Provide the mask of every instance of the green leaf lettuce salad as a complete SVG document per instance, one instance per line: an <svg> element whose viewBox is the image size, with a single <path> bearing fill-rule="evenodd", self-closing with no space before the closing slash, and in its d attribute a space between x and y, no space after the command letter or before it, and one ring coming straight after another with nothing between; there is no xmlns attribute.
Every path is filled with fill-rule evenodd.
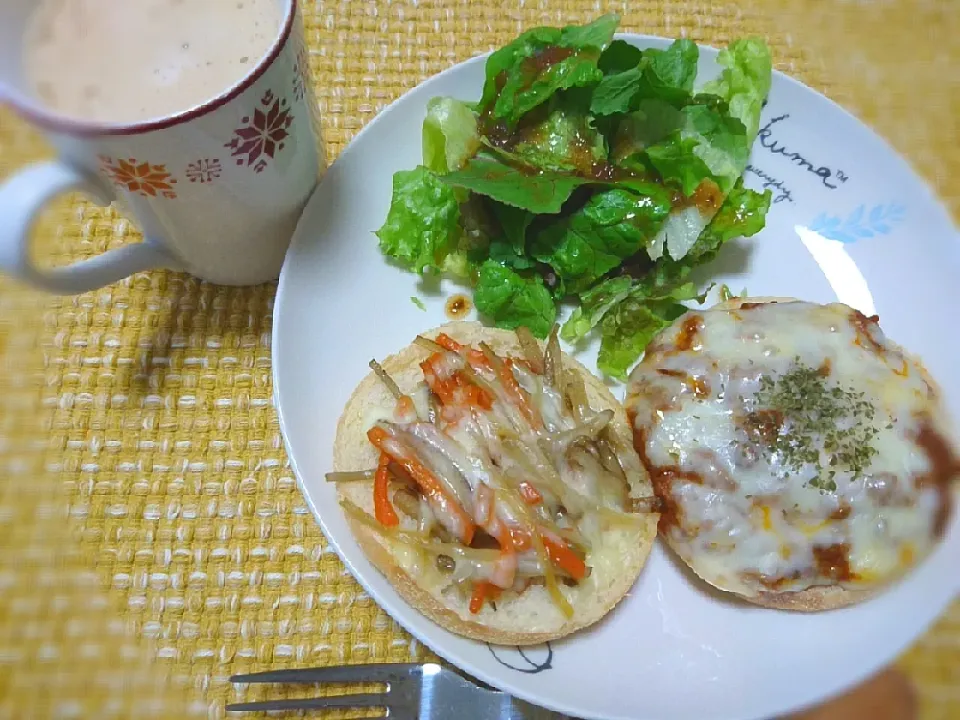
<svg viewBox="0 0 960 720"><path fill-rule="evenodd" d="M742 178L771 83L772 65L768 46L759 38L738 39L719 53L720 75L704 83L697 83L698 47L689 40L677 40L665 49L640 49L613 37L620 19L609 14L585 26L531 29L487 58L482 96L476 104L444 96L429 101L422 131L423 165L394 175L392 204L378 235L381 251L409 272L452 274L472 284L477 310L501 328L524 326L543 339L556 321L559 301L573 301L576 307L560 332L564 340L575 343L597 332L600 338L599 369L622 380L654 335L686 310L685 302L704 300L689 278L690 270L713 259L725 242L761 231L772 195L745 189Z"/></svg>

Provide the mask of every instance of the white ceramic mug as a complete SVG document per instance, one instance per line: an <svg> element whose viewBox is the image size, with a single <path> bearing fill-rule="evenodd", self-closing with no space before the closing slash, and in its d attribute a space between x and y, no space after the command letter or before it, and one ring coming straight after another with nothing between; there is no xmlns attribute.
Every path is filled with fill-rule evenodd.
<svg viewBox="0 0 960 720"><path fill-rule="evenodd" d="M231 285L257 284L277 278L298 218L324 167L318 107L313 92L297 0L277 0L283 10L280 32L267 54L241 81L199 106L157 120L130 124L86 123L60 116L38 103L28 91L22 67L23 39L34 0L2 0L0 10L0 97L28 120L43 129L60 156L58 160L26 167L0 187L0 269L48 291L69 294L96 289L139 271L161 267L186 271L210 282ZM54 195L79 190L104 205L114 201L137 222L146 241L109 251L91 259L53 270L40 269L30 258L29 233L37 213Z"/></svg>

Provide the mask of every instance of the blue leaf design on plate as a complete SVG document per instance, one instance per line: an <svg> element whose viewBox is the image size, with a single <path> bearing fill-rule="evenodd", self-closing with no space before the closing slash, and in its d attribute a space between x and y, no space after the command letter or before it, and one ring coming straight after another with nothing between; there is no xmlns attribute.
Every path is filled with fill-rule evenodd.
<svg viewBox="0 0 960 720"><path fill-rule="evenodd" d="M906 207L893 203L876 205L868 210L865 205L858 205L846 218L821 213L810 223L810 229L824 237L844 243L852 243L859 239L871 238L876 236L889 234L897 224L903 221L906 215Z"/></svg>
<svg viewBox="0 0 960 720"><path fill-rule="evenodd" d="M825 232L839 229L841 222L840 218L836 217L829 217L824 213L822 213L814 219L810 227L813 230L822 234Z"/></svg>
<svg viewBox="0 0 960 720"><path fill-rule="evenodd" d="M865 211L865 206L860 204L846 220L845 225L855 227L860 225Z"/></svg>

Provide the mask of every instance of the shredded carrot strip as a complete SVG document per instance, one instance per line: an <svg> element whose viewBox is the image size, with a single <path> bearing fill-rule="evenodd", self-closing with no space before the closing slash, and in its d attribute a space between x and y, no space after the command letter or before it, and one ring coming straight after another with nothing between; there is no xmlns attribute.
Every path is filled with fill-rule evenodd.
<svg viewBox="0 0 960 720"><path fill-rule="evenodd" d="M396 414L401 417L410 414L415 415L416 411L415 406L411 397L407 395L403 395L396 401Z"/></svg>
<svg viewBox="0 0 960 720"><path fill-rule="evenodd" d="M445 349L452 352L458 352L463 349L462 345L454 340L445 333L440 333L433 341Z"/></svg>
<svg viewBox="0 0 960 720"><path fill-rule="evenodd" d="M478 368L490 369L490 364L482 352L474 348L468 346L464 346L454 340L444 333L440 333L434 340L440 346L449 351L463 354L471 366Z"/></svg>
<svg viewBox="0 0 960 720"><path fill-rule="evenodd" d="M557 583L555 574L541 535L536 532L532 537L534 549L540 561L544 564L543 569L546 586L550 597L566 618L571 618L573 615L573 608L563 594Z"/></svg>
<svg viewBox="0 0 960 720"><path fill-rule="evenodd" d="M543 501L543 496L532 484L526 481L521 481L518 486L518 491L524 502L530 505L537 505Z"/></svg>
<svg viewBox="0 0 960 720"><path fill-rule="evenodd" d="M478 407L484 410L490 410L492 407L492 399L487 391L479 387L468 382L464 382L462 376L456 375L459 391L454 391L454 396L460 403L465 404L471 407Z"/></svg>
<svg viewBox="0 0 960 720"><path fill-rule="evenodd" d="M425 381L432 392L438 396L443 404L449 404L453 401L452 392L453 388L451 386L448 378L442 378L437 371L437 363L441 361L442 357L441 353L435 353L419 364L424 375Z"/></svg>
<svg viewBox="0 0 960 720"><path fill-rule="evenodd" d="M470 348L464 346L451 338L451 337L444 333L440 333L434 340L436 343L448 351L457 353L461 353L465 350L470 350Z"/></svg>
<svg viewBox="0 0 960 720"><path fill-rule="evenodd" d="M388 465L391 458L385 453L381 453L374 481L374 506L376 519L385 526L392 527L399 525L399 518L390 500L388 491L389 479Z"/></svg>
<svg viewBox="0 0 960 720"><path fill-rule="evenodd" d="M517 552L523 552L530 549L532 546L532 539L529 532L518 528L511 528L509 532L511 538L513 549Z"/></svg>
<svg viewBox="0 0 960 720"><path fill-rule="evenodd" d="M369 440L377 449L386 454L412 477L426 497L442 511L453 516L460 531L459 538L466 546L471 543L475 529L475 524L467 512L448 492L434 473L410 452L397 440L391 437L383 428L374 426L367 434ZM395 446L392 453L389 445ZM401 448L400 452L395 451L397 447Z"/></svg>
<svg viewBox="0 0 960 720"><path fill-rule="evenodd" d="M582 580L586 575L586 568L585 564L570 548L564 541L558 541L547 534L543 534L542 538L546 552L551 562L564 570L572 576L577 581Z"/></svg>
<svg viewBox="0 0 960 720"><path fill-rule="evenodd" d="M437 395L443 405L464 405L489 410L492 406L493 399L487 391L469 382L458 372L443 379L437 371L437 364L443 360L442 354L435 353L422 362L421 366L426 383L433 393Z"/></svg>
<svg viewBox="0 0 960 720"><path fill-rule="evenodd" d="M466 349L465 355L468 362L474 369L490 369L490 365L487 359L481 351L471 347Z"/></svg>
<svg viewBox="0 0 960 720"><path fill-rule="evenodd" d="M494 491L484 484L480 484L477 488L475 496L476 520L492 537L496 539L500 548L501 554L494 573L489 581L500 588L512 586L516 576L517 560L513 537L511 528L495 514L496 496Z"/></svg>
<svg viewBox="0 0 960 720"><path fill-rule="evenodd" d="M478 614L487 600L496 600L500 595L501 589L491 583L484 581L478 581L474 586L469 606L469 611L473 614Z"/></svg>

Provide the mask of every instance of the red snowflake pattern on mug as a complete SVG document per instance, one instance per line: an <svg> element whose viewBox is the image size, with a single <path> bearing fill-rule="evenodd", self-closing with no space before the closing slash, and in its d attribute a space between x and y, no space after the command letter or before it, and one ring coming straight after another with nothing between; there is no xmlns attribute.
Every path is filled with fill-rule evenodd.
<svg viewBox="0 0 960 720"><path fill-rule="evenodd" d="M220 177L222 170L222 166L219 159L200 159L189 164L185 173L190 182L199 182L203 184L212 182Z"/></svg>
<svg viewBox="0 0 960 720"><path fill-rule="evenodd" d="M305 45L298 52L294 68L293 91L294 98L298 101L302 100L305 94L306 83L310 81L311 73L309 58Z"/></svg>
<svg viewBox="0 0 960 720"><path fill-rule="evenodd" d="M101 169L112 181L118 187L122 187L128 191L150 197L162 196L169 199L175 199L177 195L173 187L177 182L167 170L165 164L155 165L145 162L140 162L133 158L114 160L106 156L99 156Z"/></svg>
<svg viewBox="0 0 960 720"><path fill-rule="evenodd" d="M267 91L261 101L262 108L257 108L252 116L242 117L243 126L234 131L233 138L224 146L232 151L231 156L236 158L236 164L240 166L251 166L258 174L267 167L268 161L274 158L276 153L284 148L284 141L289 135L288 129L294 120L286 100L276 98L272 91Z"/></svg>

